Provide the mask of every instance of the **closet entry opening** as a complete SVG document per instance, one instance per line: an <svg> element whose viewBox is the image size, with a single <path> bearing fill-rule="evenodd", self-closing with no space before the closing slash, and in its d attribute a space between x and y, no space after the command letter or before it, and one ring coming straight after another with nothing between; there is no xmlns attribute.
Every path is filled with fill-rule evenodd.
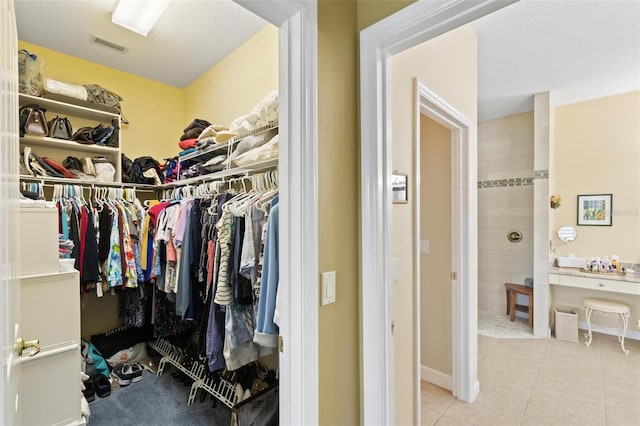
<svg viewBox="0 0 640 426"><path fill-rule="evenodd" d="M263 423L278 424L281 359L278 352L280 316L289 315L278 296L280 260L279 215L280 206L279 99L280 35L277 28L264 21L263 28L183 90L184 102L178 118L166 113L173 98L166 99L167 92L141 89L142 84L120 81L115 69L98 70L85 78L100 83L122 96L122 115L117 114L119 143L114 147L26 135L19 141L26 173L20 175L21 189L47 201L47 208L56 209L59 258L78 272L79 335L75 337L83 371L76 388L84 387L82 416L94 425L107 424L114 419L144 423L245 424L259 406ZM68 156L93 158L99 155L116 170L113 179L72 177L30 171L36 158L50 158L61 165ZM79 58L68 57L54 48L20 40L21 45L47 62L46 78L82 85L84 76L71 72ZM171 180L167 168L158 170L160 181L153 184L125 183L125 161L124 155L134 158L151 157L168 167L167 155L174 157ZM95 119L68 99L52 101L21 93L20 105L33 101L47 104L47 114L56 115L58 106L68 115L75 129ZM152 124L147 119L150 109L163 118ZM195 139L192 146L184 148L186 139Z"/></svg>

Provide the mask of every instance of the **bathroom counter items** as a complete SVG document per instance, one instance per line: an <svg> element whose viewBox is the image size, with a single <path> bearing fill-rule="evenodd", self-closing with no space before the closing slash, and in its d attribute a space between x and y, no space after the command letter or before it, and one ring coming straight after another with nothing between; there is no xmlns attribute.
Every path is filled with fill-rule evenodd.
<svg viewBox="0 0 640 426"><path fill-rule="evenodd" d="M549 283L555 285L580 288L596 290L616 293L620 293L640 296L640 277L633 275L620 276L604 274L589 273L570 268L560 268L552 267L549 271Z"/></svg>
<svg viewBox="0 0 640 426"><path fill-rule="evenodd" d="M549 270L549 274L554 274L571 276L591 278L607 280L611 280L631 282L640 284L640 273L628 274L624 275L613 273L598 273L585 271L575 268L566 268L551 266Z"/></svg>

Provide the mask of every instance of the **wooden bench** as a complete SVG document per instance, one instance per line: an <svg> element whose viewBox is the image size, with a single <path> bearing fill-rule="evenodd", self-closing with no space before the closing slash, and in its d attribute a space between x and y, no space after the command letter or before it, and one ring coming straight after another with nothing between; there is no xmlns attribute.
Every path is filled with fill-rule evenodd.
<svg viewBox="0 0 640 426"><path fill-rule="evenodd" d="M524 312L528 314L528 318L529 326L533 328L533 311L534 301L533 288L522 285L510 283L505 283L507 308L507 315L510 316L510 320L514 322L516 311ZM517 294L521 294L528 297L528 306L523 305L519 305L516 303L517 299Z"/></svg>

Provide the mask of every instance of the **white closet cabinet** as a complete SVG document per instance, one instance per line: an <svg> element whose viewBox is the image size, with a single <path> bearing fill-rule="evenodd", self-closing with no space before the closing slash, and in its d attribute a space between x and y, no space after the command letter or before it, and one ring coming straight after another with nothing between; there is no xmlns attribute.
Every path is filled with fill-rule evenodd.
<svg viewBox="0 0 640 426"><path fill-rule="evenodd" d="M40 352L34 355L34 348L26 348L21 356L20 402L22 426L67 425L82 425L84 421L81 415L80 336L79 272L58 272L57 249L57 212L55 208L21 209L21 271L20 319L22 334L25 340L39 340ZM38 247L49 247L53 244L54 250L40 251ZM53 270L42 270L54 266Z"/></svg>

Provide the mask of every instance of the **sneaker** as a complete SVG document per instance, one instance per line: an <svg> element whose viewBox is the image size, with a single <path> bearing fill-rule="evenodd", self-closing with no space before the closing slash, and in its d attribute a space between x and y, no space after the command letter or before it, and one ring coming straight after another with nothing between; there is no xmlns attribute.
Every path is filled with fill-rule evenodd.
<svg viewBox="0 0 640 426"><path fill-rule="evenodd" d="M140 382L143 378L142 375L143 371L143 367L137 362L131 364L131 382L134 383Z"/></svg>
<svg viewBox="0 0 640 426"><path fill-rule="evenodd" d="M133 376L132 372L131 365L127 363L118 364L114 367L112 372L112 376L116 378L120 386L126 386L130 384Z"/></svg>

